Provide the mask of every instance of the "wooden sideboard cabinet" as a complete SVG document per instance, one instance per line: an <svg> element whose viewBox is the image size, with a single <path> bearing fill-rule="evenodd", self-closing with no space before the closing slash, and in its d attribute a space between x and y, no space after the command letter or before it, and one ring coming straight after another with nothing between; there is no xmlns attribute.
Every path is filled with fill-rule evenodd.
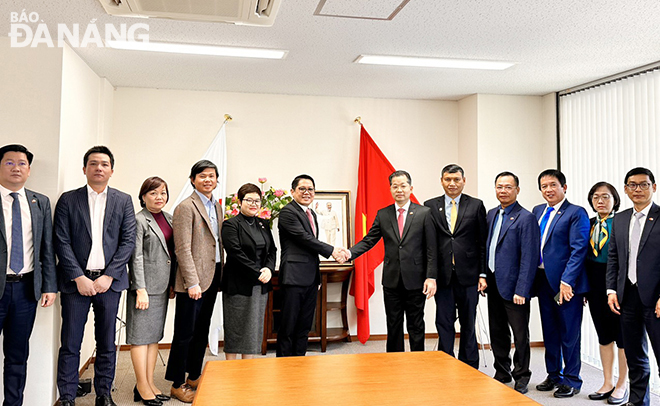
<svg viewBox="0 0 660 406"><path fill-rule="evenodd" d="M350 279L354 267L329 266L320 268L321 278L321 286L318 292L314 324L309 334L309 342L321 342L321 351L326 352L327 342L340 341L351 341L347 313L347 302ZM275 344L277 340L277 331L279 327L281 302L280 287L278 281L279 272L277 270L272 278L273 290L269 292L264 324L264 332L262 346L262 355L266 354L268 344ZM342 327L327 328L327 315L329 311L341 311ZM332 283L341 283L341 295L339 301L328 302L328 285Z"/></svg>

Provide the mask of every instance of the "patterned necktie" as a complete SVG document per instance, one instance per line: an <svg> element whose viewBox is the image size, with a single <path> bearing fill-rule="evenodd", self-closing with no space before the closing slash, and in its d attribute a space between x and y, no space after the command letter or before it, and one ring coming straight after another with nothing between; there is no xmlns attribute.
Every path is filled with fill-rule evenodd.
<svg viewBox="0 0 660 406"><path fill-rule="evenodd" d="M641 220L644 214L640 212L634 213L635 221L634 219L630 240L629 262L628 269L628 277L632 284L637 284L637 274L636 270L637 264L637 258L641 236Z"/></svg>
<svg viewBox="0 0 660 406"><path fill-rule="evenodd" d="M455 200L452 199L451 201L450 220L450 230L453 234L454 231L457 219L457 208Z"/></svg>
<svg viewBox="0 0 660 406"><path fill-rule="evenodd" d="M400 237L402 237L404 226L404 218L403 214L405 211L405 209L401 208L398 209L399 216L398 214L397 220Z"/></svg>
<svg viewBox="0 0 660 406"><path fill-rule="evenodd" d="M592 228L590 242L594 256L598 257L602 249L605 245L608 239L609 235L607 230L606 225L607 218L595 222Z"/></svg>
<svg viewBox="0 0 660 406"><path fill-rule="evenodd" d="M9 194L14 198L12 205L12 219L11 238L12 236L11 250L10 269L18 274L22 270L24 265L23 250L22 219L19 198L19 194L15 192Z"/></svg>
<svg viewBox="0 0 660 406"><path fill-rule="evenodd" d="M495 254L500 232L503 219L504 210L500 209L496 217L496 220L491 238L489 249L489 260L488 264L491 271L495 273Z"/></svg>
<svg viewBox="0 0 660 406"><path fill-rule="evenodd" d="M540 231L541 245L543 246L544 239L544 235L547 224L551 214L554 209L555 208L549 207L546 212L541 221L540 226ZM541 248L539 263L540 266L543 262L543 258L542 257L543 253Z"/></svg>
<svg viewBox="0 0 660 406"><path fill-rule="evenodd" d="M314 223L314 220L310 209L308 208L306 211L307 216L312 230L313 235L317 235L316 234Z"/></svg>

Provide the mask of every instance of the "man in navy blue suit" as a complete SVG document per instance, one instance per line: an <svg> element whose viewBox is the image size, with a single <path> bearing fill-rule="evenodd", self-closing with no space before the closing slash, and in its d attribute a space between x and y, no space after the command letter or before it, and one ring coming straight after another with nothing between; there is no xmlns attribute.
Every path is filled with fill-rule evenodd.
<svg viewBox="0 0 660 406"><path fill-rule="evenodd" d="M23 405L23 396L26 380L26 371L29 348L29 340L34 324L38 300L44 308L52 305L56 297L55 257L52 242L52 224L50 203L47 197L23 187L29 177L33 154L22 145L13 144L0 147L0 249L0 312L0 330L3 334L4 360L4 405L9 406Z"/></svg>
<svg viewBox="0 0 660 406"><path fill-rule="evenodd" d="M90 305L93 307L95 323L96 357L94 365L94 385L96 396L96 406L116 406L111 397L111 387L115 374L116 360L115 329L116 319L121 292L128 287L128 281L126 267L135 245L136 225L133 205L129 195L107 186L114 169L114 157L106 146L94 146L84 155L83 172L87 179L87 186L64 193L57 202L54 219L55 248L59 260L57 268L59 290L61 291L62 317L61 345L58 359L57 382L62 406L75 406L81 345Z"/></svg>
<svg viewBox="0 0 660 406"><path fill-rule="evenodd" d="M539 228L534 216L517 202L517 196L520 190L518 177L510 172L502 172L495 177L496 196L501 205L490 210L486 216L489 230L487 250L488 265L487 284L489 324L492 350L494 355L495 379L505 383L515 380L515 390L526 394L531 374L530 367L530 335L529 330L530 308L530 293L535 276L539 255ZM509 325L513 333L515 345L514 367L511 371L511 336Z"/></svg>
<svg viewBox="0 0 660 406"><path fill-rule="evenodd" d="M629 405L648 406L650 402L648 383L650 375L650 370L645 332L648 333L658 364L660 364L660 227L654 228L660 217L660 207L652 201L656 186L653 173L649 169L637 167L631 170L626 174L624 182L626 193L633 203L633 209L628 209L614 216L608 255L607 278L608 302L612 311L621 315L621 321L627 361L629 368L630 388Z"/></svg>
<svg viewBox="0 0 660 406"><path fill-rule="evenodd" d="M534 293L538 296L545 350L545 359L547 378L535 387L540 391L549 391L555 389L554 396L558 398L572 397L580 392L582 381L580 374L581 363L580 354L581 326L583 310L583 294L589 291L584 262L587 254L589 235L589 219L585 209L569 203L565 196L567 188L565 175L557 169L549 169L542 172L538 178L539 189L547 203L536 206L533 212L540 226L541 256L533 289Z"/></svg>

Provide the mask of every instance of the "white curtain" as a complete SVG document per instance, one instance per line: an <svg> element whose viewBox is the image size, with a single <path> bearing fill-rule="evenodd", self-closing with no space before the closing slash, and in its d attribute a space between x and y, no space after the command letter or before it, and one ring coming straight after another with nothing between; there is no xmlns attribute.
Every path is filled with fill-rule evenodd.
<svg viewBox="0 0 660 406"><path fill-rule="evenodd" d="M625 173L632 168L640 166L651 169L656 177L660 175L660 82L660 70L653 70L559 97L560 162L562 171L567 177L567 198L573 203L584 206L593 215L586 197L592 185L600 181L607 181L616 187L621 197L621 210L631 207L631 203L624 193L623 186ZM597 338L589 312L585 309L582 331L582 361L601 368ZM649 344L649 353L651 368L651 390L655 393L660 393L660 381L654 355Z"/></svg>

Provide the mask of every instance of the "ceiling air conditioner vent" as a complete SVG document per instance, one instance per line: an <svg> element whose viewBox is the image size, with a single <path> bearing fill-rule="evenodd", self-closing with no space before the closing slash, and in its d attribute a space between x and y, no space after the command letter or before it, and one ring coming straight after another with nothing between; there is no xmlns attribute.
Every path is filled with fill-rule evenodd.
<svg viewBox="0 0 660 406"><path fill-rule="evenodd" d="M157 18L163 18L177 20L230 23L239 25L272 26L282 0L99 0L106 12L111 15L126 17Z"/></svg>

